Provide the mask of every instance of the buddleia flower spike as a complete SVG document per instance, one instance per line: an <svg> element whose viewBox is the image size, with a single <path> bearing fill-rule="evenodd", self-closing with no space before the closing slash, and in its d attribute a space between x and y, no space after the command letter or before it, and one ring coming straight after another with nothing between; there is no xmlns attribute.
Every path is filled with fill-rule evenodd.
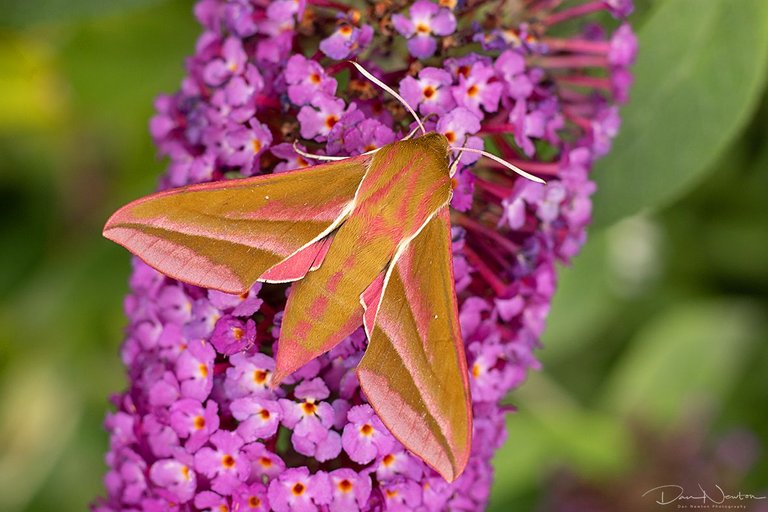
<svg viewBox="0 0 768 512"><path fill-rule="evenodd" d="M92 506L96 512L127 510L337 510L480 511L485 508L493 479L491 460L505 438L506 397L538 363L534 355L554 290L556 262L569 260L583 244L594 187L588 175L593 162L608 151L619 124L618 106L628 95L636 41L625 20L632 2L524 2L513 24L473 24L484 11L458 3L418 0L398 10L356 9L342 2L199 0L194 10L206 34L187 63L187 75L179 92L159 97L150 127L154 142L170 164L160 183L161 193L125 207L106 227L105 234L137 251L125 306L129 321L121 353L129 381L104 423L110 435L105 497ZM382 65L387 70L375 79L397 92L415 122L403 118L401 106L357 78ZM620 20L617 31L594 31L582 14L602 9ZM519 170L547 182L546 187L520 176ZM497 160L478 152L492 146Z"/></svg>

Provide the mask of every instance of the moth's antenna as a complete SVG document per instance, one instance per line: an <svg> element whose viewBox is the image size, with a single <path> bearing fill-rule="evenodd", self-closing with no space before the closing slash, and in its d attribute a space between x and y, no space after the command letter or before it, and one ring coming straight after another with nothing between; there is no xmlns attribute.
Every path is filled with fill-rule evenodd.
<svg viewBox="0 0 768 512"><path fill-rule="evenodd" d="M401 141L409 140L410 139L418 132L420 128L418 126L412 130L406 136L401 139Z"/></svg>
<svg viewBox="0 0 768 512"><path fill-rule="evenodd" d="M403 141L408 140L412 138L420 128L418 126L412 130L404 137L400 140ZM437 116L437 114L433 112L433 113L426 114L422 120L422 122L424 122L432 116Z"/></svg>
<svg viewBox="0 0 768 512"><path fill-rule="evenodd" d="M482 155L495 161L508 168L518 174L532 181L543 184L547 184L544 180L526 172L514 165L491 153L481 150L472 148L460 147L455 147L451 146L450 149L457 151L465 151Z"/></svg>
<svg viewBox="0 0 768 512"><path fill-rule="evenodd" d="M349 156L334 156L314 154L306 152L299 147L297 141L293 141L293 147L294 151L302 157L316 160L333 161L337 161L344 160L350 158ZM370 155L375 153L382 148L376 148L376 149L360 154L363 155Z"/></svg>
<svg viewBox="0 0 768 512"><path fill-rule="evenodd" d="M459 153L451 164L449 168L449 177L453 177L456 173L461 156L465 148L460 148L458 149Z"/></svg>
<svg viewBox="0 0 768 512"><path fill-rule="evenodd" d="M404 105L414 118L419 128L423 134L426 134L426 130L422 122L413 109L399 94L369 72L358 63L353 61L348 61L354 65L359 72L372 82L389 93L397 99L400 103Z"/></svg>

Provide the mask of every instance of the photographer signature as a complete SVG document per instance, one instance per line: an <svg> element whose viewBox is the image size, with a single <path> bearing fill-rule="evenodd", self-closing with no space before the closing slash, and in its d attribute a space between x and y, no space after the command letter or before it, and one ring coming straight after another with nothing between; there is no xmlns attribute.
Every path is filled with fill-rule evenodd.
<svg viewBox="0 0 768 512"><path fill-rule="evenodd" d="M734 495L728 494L718 485L714 485L715 489L708 492L698 483L700 494L685 494L685 490L682 486L671 484L673 485L663 485L648 490L641 496L644 497L650 494L657 497L656 503L660 505L665 505L673 503L677 501L693 501L700 500L703 505L708 501L714 504L721 504L728 500L737 500L741 501L750 500L761 500L767 498L764 496L757 496L740 492Z"/></svg>

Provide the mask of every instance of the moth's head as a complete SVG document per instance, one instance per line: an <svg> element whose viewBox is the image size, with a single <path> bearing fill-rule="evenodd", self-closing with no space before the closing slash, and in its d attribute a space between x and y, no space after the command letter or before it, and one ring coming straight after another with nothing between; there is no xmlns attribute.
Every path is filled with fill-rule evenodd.
<svg viewBox="0 0 768 512"><path fill-rule="evenodd" d="M417 138L424 146L424 147L442 156L443 155L447 158L449 154L449 142L445 135L435 132L430 132Z"/></svg>
<svg viewBox="0 0 768 512"><path fill-rule="evenodd" d="M453 188L456 188L456 180L453 178L457 170L460 156L460 151L458 156L454 154L450 144L450 140L443 134L434 132L430 132L419 138L426 139L423 143L443 159L444 157L444 167L449 177L452 178Z"/></svg>

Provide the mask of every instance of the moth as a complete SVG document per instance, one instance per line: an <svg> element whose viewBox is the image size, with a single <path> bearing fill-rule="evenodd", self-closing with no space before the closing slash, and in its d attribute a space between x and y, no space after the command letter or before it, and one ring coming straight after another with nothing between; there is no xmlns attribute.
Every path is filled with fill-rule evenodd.
<svg viewBox="0 0 768 512"><path fill-rule="evenodd" d="M400 442L450 482L462 473L469 458L472 433L472 415L466 358L459 325L453 273L449 207L457 161L450 163L451 151L472 149L452 148L443 134L427 133L414 111L399 95L354 62L360 72L402 101L415 118L422 135L392 143L373 152L282 173L182 187L141 198L119 209L106 223L103 236L122 245L163 274L194 285L236 294L245 292L256 282L293 283L286 305L279 338L273 386L317 356L327 352L362 325L369 344L356 370L363 393L384 424Z"/></svg>

